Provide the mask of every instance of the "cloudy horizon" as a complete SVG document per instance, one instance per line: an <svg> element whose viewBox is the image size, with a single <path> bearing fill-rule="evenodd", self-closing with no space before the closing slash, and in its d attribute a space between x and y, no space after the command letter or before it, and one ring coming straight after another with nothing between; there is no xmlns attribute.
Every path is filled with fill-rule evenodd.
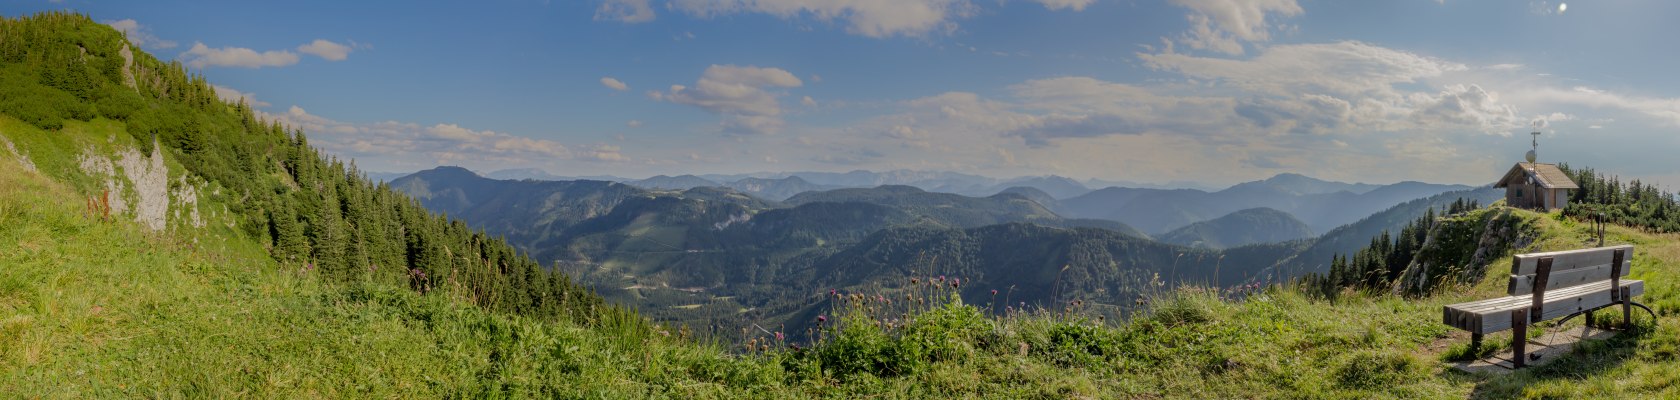
<svg viewBox="0 0 1680 400"><path fill-rule="evenodd" d="M1347 182L1419 181L1477 185L1493 181L1530 149L1530 131L1540 130L1540 161L1566 163L1680 188L1680 164L1667 160L1680 145L1680 81L1662 66L1680 65L1680 55L1661 51L1674 30L1661 16L1680 14L1680 4L1656 2L1420 1L1384 3L1182 0L1145 4L1099 0L906 0L902 1L700 0L514 1L431 9L325 2L274 4L192 4L192 14L167 5L65 1L8 4L8 16L51 10L76 9L125 32L133 42L160 58L177 60L209 78L224 99L246 101L264 117L306 131L312 144L370 171L411 171L452 164L483 172L531 167L566 176L609 175L631 177L799 171L938 170L1003 178L1040 175L1152 183L1187 181L1219 186L1289 173Z"/></svg>

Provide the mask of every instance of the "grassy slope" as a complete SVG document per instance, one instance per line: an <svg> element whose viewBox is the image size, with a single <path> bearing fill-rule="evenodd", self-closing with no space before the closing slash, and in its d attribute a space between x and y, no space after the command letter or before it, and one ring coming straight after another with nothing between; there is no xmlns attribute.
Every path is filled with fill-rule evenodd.
<svg viewBox="0 0 1680 400"><path fill-rule="evenodd" d="M1100 330L1087 321L1040 312L989 320L963 307L921 307L917 323L886 338L857 327L813 351L775 351L735 357L714 346L595 330L493 314L446 295L419 296L391 281L350 287L323 285L309 273L279 266L255 243L216 226L151 234L128 222L101 222L86 215L81 202L95 185L75 178L73 156L89 146L106 151L131 143L108 143L109 122L70 123L63 132L47 133L1 117L0 130L30 156L42 173L25 172L8 152L0 151L0 344L0 392L30 397L206 396L373 397L509 394L628 397L951 396L1051 397L1425 397L1553 397L1660 398L1680 396L1680 289L1680 237L1611 228L1611 243L1636 243L1635 277L1649 282L1643 300L1663 313L1659 326L1598 344L1548 366L1499 377L1460 374L1437 361L1468 340L1438 322L1441 304L1501 295L1504 284L1497 278L1422 300L1352 293L1332 304L1276 289L1233 303L1193 289L1158 296L1153 315ZM1544 215L1526 213L1542 232L1534 250L1577 248L1587 241L1586 226ZM857 361L893 366L895 354L913 354L900 376L840 372ZM937 290L920 300L941 300ZM868 324L867 312L852 318ZM220 208L211 197L204 209Z"/></svg>
<svg viewBox="0 0 1680 400"><path fill-rule="evenodd" d="M128 221L102 222L85 214L82 192L45 175L26 172L10 153L0 149L0 355L0 392L16 395L81 398L185 395L206 396L280 396L379 397L540 393L699 396L727 391L738 394L775 382L764 379L778 369L733 358L716 348L671 340L627 341L610 329L592 330L492 314L447 296L421 296L392 281L353 287L324 286L308 272L279 267L258 244L225 231L183 229L164 234L149 233ZM42 132L7 118L0 118L0 128L48 174L72 167L63 160L77 148L104 141L105 135L77 135L77 128L99 131L97 124L73 123L62 135Z"/></svg>

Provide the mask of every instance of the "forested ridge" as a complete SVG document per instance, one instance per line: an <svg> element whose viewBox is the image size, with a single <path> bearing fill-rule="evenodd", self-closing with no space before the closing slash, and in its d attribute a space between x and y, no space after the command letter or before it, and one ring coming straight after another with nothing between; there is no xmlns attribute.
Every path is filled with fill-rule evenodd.
<svg viewBox="0 0 1680 400"><path fill-rule="evenodd" d="M562 274L549 271L498 238L468 227L463 221L430 213L414 200L382 183L372 183L356 166L312 148L304 132L265 119L243 102L224 102L202 75L193 74L178 61L162 62L128 43L121 33L80 14L54 12L0 20L0 111L49 132L64 128L66 120L88 121L100 118L119 122L147 154L154 142L196 175L238 195L227 207L238 216L244 234L264 243L276 260L315 272L326 281L346 283L374 280L402 281L418 292L448 288L460 290L476 304L489 309L546 318L566 318L580 321L637 320L632 313L605 304L600 297Z"/></svg>

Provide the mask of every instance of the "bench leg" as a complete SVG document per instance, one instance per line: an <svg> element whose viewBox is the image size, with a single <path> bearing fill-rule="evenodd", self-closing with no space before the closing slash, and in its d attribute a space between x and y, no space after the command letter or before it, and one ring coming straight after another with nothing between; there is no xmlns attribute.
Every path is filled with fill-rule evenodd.
<svg viewBox="0 0 1680 400"><path fill-rule="evenodd" d="M1595 310L1589 310L1584 313L1585 318L1585 326L1589 328L1594 328L1594 317Z"/></svg>
<svg viewBox="0 0 1680 400"><path fill-rule="evenodd" d="M1624 324L1623 329L1626 330L1631 328L1631 287L1620 288L1621 292L1621 303L1624 319Z"/></svg>
<svg viewBox="0 0 1680 400"><path fill-rule="evenodd" d="M1528 320L1528 310L1524 309L1520 309L1512 312L1511 316L1512 320L1513 333L1512 344L1513 356L1512 358L1513 368L1521 368L1525 366L1527 357L1526 351Z"/></svg>
<svg viewBox="0 0 1680 400"><path fill-rule="evenodd" d="M1472 333L1470 345L1470 351L1473 355L1479 353L1480 347L1481 347L1484 335L1480 333Z"/></svg>

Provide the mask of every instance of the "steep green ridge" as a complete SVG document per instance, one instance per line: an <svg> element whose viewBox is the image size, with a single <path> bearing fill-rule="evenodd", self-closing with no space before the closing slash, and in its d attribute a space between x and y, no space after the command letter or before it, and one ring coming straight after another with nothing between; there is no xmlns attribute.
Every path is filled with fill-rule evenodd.
<svg viewBox="0 0 1680 400"><path fill-rule="evenodd" d="M221 102L204 78L191 75L180 63L164 63L129 44L119 32L81 15L51 13L0 21L0 76L7 80L5 101L0 103L6 137L46 175L71 183L82 195L64 201L98 198L123 217L132 217L156 231L204 226L206 215L223 220L228 228L270 250L271 256L287 265L318 269L322 278L334 282L405 280L416 290L461 289L477 304L495 310L556 319L599 320L621 312L563 275L546 271L501 240L468 228L463 222L433 215L409 197L363 178L354 166L320 154L302 134L258 119L246 105ZM635 319L627 314L610 318Z"/></svg>
<svg viewBox="0 0 1680 400"><path fill-rule="evenodd" d="M1311 229L1304 223L1287 213L1269 208L1255 208L1235 212L1215 219L1195 223L1162 235L1156 238L1163 242L1195 247L1222 248L1255 244L1284 242L1309 238L1313 236Z"/></svg>
<svg viewBox="0 0 1680 400"><path fill-rule="evenodd" d="M1398 234L1406 224L1410 223L1432 210L1445 211L1456 201L1474 202L1488 206L1504 198L1503 190L1489 186L1468 190L1446 192L1437 195L1405 202L1378 213L1366 217L1355 223L1336 228L1313 240L1310 246L1295 254L1281 260L1265 274L1278 281L1284 281L1300 277L1310 273L1327 274L1336 256L1350 256L1384 234Z"/></svg>

